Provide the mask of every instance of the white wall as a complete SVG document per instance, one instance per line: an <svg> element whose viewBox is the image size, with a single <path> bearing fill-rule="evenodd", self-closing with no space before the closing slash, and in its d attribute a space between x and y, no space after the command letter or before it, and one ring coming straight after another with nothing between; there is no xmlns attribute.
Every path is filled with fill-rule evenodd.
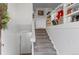
<svg viewBox="0 0 79 59"><path fill-rule="evenodd" d="M8 28L6 30L2 30L1 37L2 42L4 45L3 47L2 45L2 49L1 53L4 54L19 54L19 38L17 34L18 34L17 25L15 21L16 19L16 15L15 17L16 13L15 8L15 4L8 4L8 10L10 17L11 18L9 23L8 24Z"/></svg>
<svg viewBox="0 0 79 59"><path fill-rule="evenodd" d="M71 54L71 55L74 54L79 54L79 22L76 22L72 23L67 24L69 23L66 24L63 24L55 26L54 26L47 28L47 31L52 42L53 42L58 54L66 54L64 55L68 54L66 55Z"/></svg>
<svg viewBox="0 0 79 59"><path fill-rule="evenodd" d="M32 11L33 9L32 8L33 8L31 3L19 3L19 4L16 4L16 10L17 10L17 13L16 13L17 17L16 18L17 20L16 20L18 24L22 25L31 24L32 23L32 13L34 12ZM19 20L20 20L20 21ZM18 22L19 21L19 22Z"/></svg>
<svg viewBox="0 0 79 59"><path fill-rule="evenodd" d="M35 28L37 29L42 28L46 28L46 21L47 17L46 16L47 12L53 10L50 8L36 8L34 14L35 12L35 20L34 18L35 22L35 26L36 24ZM44 11L44 15L42 16L38 16L38 10L43 10Z"/></svg>
<svg viewBox="0 0 79 59"><path fill-rule="evenodd" d="M22 38L21 38L21 53L25 54L25 53L31 53L31 48L32 46L31 46L31 41L30 40L31 38L30 37L27 37L28 35L23 36L25 34L21 32L25 32L25 33L27 34L27 33L32 32L32 13L33 13L32 4L28 3L25 4L24 3L16 4L17 6L16 6L17 7L16 10L17 10L17 17L16 18L17 19L17 22L21 26L19 28L20 29L20 33L19 34L21 35ZM28 8L28 7L30 7ZM26 32L28 32L26 33ZM29 42L27 43L27 42ZM20 20L20 21L19 21ZM18 21L19 21L19 22ZM26 37L25 36L26 36Z"/></svg>
<svg viewBox="0 0 79 59"><path fill-rule="evenodd" d="M8 24L8 28L6 30L2 30L1 36L2 44L3 42L4 46L2 46L2 54L6 54L4 55L8 54L6 55L11 54L9 55L13 54L12 55L16 54L20 54L20 34L18 34L22 31L27 31L28 32L32 31L31 28L32 30L31 26L32 28L31 22L32 24L32 4L31 3L27 4L29 3L23 4L20 3L20 4L11 3L13 4L8 4L8 10L10 17L10 22ZM30 42L29 44L31 44ZM28 27L29 26L31 27Z"/></svg>

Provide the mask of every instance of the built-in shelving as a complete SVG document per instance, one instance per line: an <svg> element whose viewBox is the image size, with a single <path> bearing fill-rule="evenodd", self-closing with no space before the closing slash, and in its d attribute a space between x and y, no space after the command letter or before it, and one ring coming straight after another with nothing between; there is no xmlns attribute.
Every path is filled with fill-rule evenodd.
<svg viewBox="0 0 79 59"><path fill-rule="evenodd" d="M55 10L53 10L53 13L51 13L51 15L53 18L50 19L53 19L54 18L57 11L59 8L63 7L63 11L64 11L63 21L65 21L65 23L67 23L66 20L69 20L68 17L72 17L73 15L75 15L79 13L79 3L73 3L68 6L69 3L63 3L57 6L57 8L55 8ZM72 10L69 14L67 14L67 10L71 8ZM74 7L76 10L74 11ZM72 23L71 21L70 23ZM64 24L63 22L62 24ZM76 8L77 8L77 9ZM69 22L68 22L69 23Z"/></svg>

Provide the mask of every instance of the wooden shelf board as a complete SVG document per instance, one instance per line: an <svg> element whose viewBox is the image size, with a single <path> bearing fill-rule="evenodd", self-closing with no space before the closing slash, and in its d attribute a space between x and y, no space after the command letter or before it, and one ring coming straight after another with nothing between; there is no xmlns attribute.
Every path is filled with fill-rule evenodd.
<svg viewBox="0 0 79 59"><path fill-rule="evenodd" d="M65 16L67 17L71 16L79 12L79 10L77 11L76 11Z"/></svg>
<svg viewBox="0 0 79 59"><path fill-rule="evenodd" d="M77 4L75 3L67 7L67 9L75 6Z"/></svg>

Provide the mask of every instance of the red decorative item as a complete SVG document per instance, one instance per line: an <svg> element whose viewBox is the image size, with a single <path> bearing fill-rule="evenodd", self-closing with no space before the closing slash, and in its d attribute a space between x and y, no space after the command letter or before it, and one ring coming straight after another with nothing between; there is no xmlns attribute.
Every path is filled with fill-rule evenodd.
<svg viewBox="0 0 79 59"><path fill-rule="evenodd" d="M59 13L56 17L57 20L59 20L60 16L59 17Z"/></svg>
<svg viewBox="0 0 79 59"><path fill-rule="evenodd" d="M63 10L60 10L59 13L60 17L63 16Z"/></svg>
<svg viewBox="0 0 79 59"><path fill-rule="evenodd" d="M59 10L57 13L56 18L57 16L57 21L59 21L62 16L63 18L64 12L63 14L63 10Z"/></svg>

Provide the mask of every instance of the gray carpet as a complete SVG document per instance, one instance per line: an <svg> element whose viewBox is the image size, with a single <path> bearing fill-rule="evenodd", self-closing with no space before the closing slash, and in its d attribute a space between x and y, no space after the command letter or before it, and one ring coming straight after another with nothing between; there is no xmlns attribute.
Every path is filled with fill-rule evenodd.
<svg viewBox="0 0 79 59"><path fill-rule="evenodd" d="M36 41L34 45L34 55L56 55L56 51L53 45L50 40L48 35L45 29L36 29L35 31L36 37Z"/></svg>

